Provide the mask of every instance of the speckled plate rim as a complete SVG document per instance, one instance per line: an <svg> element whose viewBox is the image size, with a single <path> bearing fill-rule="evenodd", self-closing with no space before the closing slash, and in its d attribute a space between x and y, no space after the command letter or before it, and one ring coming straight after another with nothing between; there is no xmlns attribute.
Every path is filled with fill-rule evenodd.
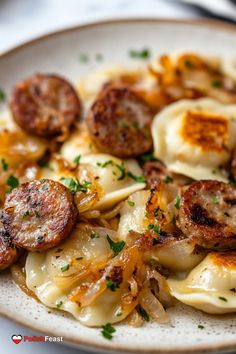
<svg viewBox="0 0 236 354"><path fill-rule="evenodd" d="M100 21L95 21L77 26L69 27L55 31L46 33L42 35L20 44L1 53L0 54L0 58L6 58L11 55L24 48L29 47L43 40L57 36L66 33L77 31L82 31L85 29L95 28L101 26L114 24L145 23L154 23L176 25L191 25L197 27L206 27L229 32L236 34L236 26L219 21L212 20L198 19L189 20L185 19L157 18L145 18L140 17L136 18L115 19ZM131 348L112 344L112 346L107 342L103 344L98 343L92 340L87 341L68 334L63 343L87 351L104 353L105 352L121 353L158 354L190 354L231 352L236 349L236 341L229 341L215 344L199 345L195 345L192 347L179 347L175 349L171 348L161 349L156 348L144 350L131 349ZM8 311L0 306L0 315L35 332L47 335L56 336L56 332L51 332L47 330L47 333L43 332L37 325L30 324L18 317L16 313Z"/></svg>

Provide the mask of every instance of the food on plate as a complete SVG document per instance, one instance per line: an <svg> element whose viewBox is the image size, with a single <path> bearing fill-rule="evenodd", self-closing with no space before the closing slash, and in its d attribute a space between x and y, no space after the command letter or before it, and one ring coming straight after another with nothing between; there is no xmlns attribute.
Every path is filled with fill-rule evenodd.
<svg viewBox="0 0 236 354"><path fill-rule="evenodd" d="M108 86L103 89L103 90L91 108L88 114L87 121L90 133L95 143L100 150L104 152L110 152L115 156L124 158L135 157L149 151L152 147L152 139L150 130L153 114L152 110L145 101L127 87L123 86Z"/></svg>
<svg viewBox="0 0 236 354"><path fill-rule="evenodd" d="M12 95L10 101L10 107L14 120L20 127L33 135L42 136L44 137L49 136L67 135L70 128L79 118L81 113L81 106L79 98L73 87L64 79L55 75L36 74L16 84L12 92Z"/></svg>
<svg viewBox="0 0 236 354"><path fill-rule="evenodd" d="M132 69L116 66L93 73L82 79L76 89L66 80L52 74L37 74L16 84L10 99L10 111L6 109L0 115L0 259L0 270L11 268L14 280L27 295L35 297L45 305L69 313L86 326L106 326L123 321L133 326L139 326L148 321L170 323L168 309L178 301L211 314L222 314L236 311L235 293L236 223L236 82L222 59L207 58L193 53L183 53L179 55L164 55L149 63Z"/></svg>
<svg viewBox="0 0 236 354"><path fill-rule="evenodd" d="M14 188L11 193L7 195L4 205L2 216L2 223L7 233L15 246L23 248L32 251L42 251L55 246L61 242L64 238L68 236L72 229L76 218L76 209L74 205L72 197L68 189L61 184L51 180L35 180L22 184L18 187Z"/></svg>

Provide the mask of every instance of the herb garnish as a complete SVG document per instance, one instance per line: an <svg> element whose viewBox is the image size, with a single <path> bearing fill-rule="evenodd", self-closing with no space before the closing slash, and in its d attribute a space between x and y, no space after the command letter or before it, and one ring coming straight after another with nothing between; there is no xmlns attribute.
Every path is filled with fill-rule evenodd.
<svg viewBox="0 0 236 354"><path fill-rule="evenodd" d="M119 289L119 285L115 282L108 276L106 278L106 284L107 288L111 290L113 293L118 287Z"/></svg>
<svg viewBox="0 0 236 354"><path fill-rule="evenodd" d="M191 68L192 69L193 68L193 64L190 60L186 59L184 63L186 67L190 69Z"/></svg>
<svg viewBox="0 0 236 354"><path fill-rule="evenodd" d="M173 182L173 178L172 177L167 175L164 179L164 181L166 184L171 183Z"/></svg>
<svg viewBox="0 0 236 354"><path fill-rule="evenodd" d="M24 218L30 215L30 214L29 210L28 210L24 212L22 216L22 218Z"/></svg>
<svg viewBox="0 0 236 354"><path fill-rule="evenodd" d="M148 314L145 309L144 309L139 305L137 305L136 308L137 311L146 322L149 322L150 318Z"/></svg>
<svg viewBox="0 0 236 354"><path fill-rule="evenodd" d="M76 260L78 260L78 261L83 259L83 257L81 256L79 257L77 257Z"/></svg>
<svg viewBox="0 0 236 354"><path fill-rule="evenodd" d="M137 176L130 172L128 172L128 176L134 180L139 183L145 183L146 181L145 182L145 177L143 175Z"/></svg>
<svg viewBox="0 0 236 354"><path fill-rule="evenodd" d="M135 202L134 202L130 200L127 201L127 202L129 206L133 207L134 205L135 207Z"/></svg>
<svg viewBox="0 0 236 354"><path fill-rule="evenodd" d="M88 186L92 185L90 181L85 181L81 184L78 180L79 179L74 179L70 177L67 178L63 177L62 176L60 180L64 183L64 185L68 187L72 193L77 193L75 192L81 191L86 193L88 189Z"/></svg>
<svg viewBox="0 0 236 354"><path fill-rule="evenodd" d="M211 83L212 87L217 88L218 88L222 86L222 82L219 80L215 80Z"/></svg>
<svg viewBox="0 0 236 354"><path fill-rule="evenodd" d="M122 162L121 165L117 164L114 165L119 169L120 173L120 176L116 179L119 180L123 180L125 178L125 174L126 174L124 162Z"/></svg>
<svg viewBox="0 0 236 354"><path fill-rule="evenodd" d="M6 100L6 96L4 91L0 88L0 102L4 102Z"/></svg>
<svg viewBox="0 0 236 354"><path fill-rule="evenodd" d="M61 271L64 272L68 270L69 270L70 266L71 265L68 264L64 265L62 268L61 266Z"/></svg>
<svg viewBox="0 0 236 354"><path fill-rule="evenodd" d="M109 165L113 165L114 164L112 160L106 160L108 161L103 162L105 163L97 162L97 166L100 167L105 168Z"/></svg>
<svg viewBox="0 0 236 354"><path fill-rule="evenodd" d="M64 302L60 301L56 303L57 308L59 308L64 304L62 303Z"/></svg>
<svg viewBox="0 0 236 354"><path fill-rule="evenodd" d="M219 296L218 298L223 301L226 302L228 301L225 297Z"/></svg>
<svg viewBox="0 0 236 354"><path fill-rule="evenodd" d="M150 224L149 224L147 228L148 230L152 230L156 232L156 233L160 235L161 234L161 230L159 226L158 225Z"/></svg>
<svg viewBox="0 0 236 354"><path fill-rule="evenodd" d="M154 153L146 153L148 154L144 154L140 156L140 161L144 163L147 162L151 161L155 161L156 159L153 154Z"/></svg>
<svg viewBox="0 0 236 354"><path fill-rule="evenodd" d="M177 196L175 200L175 204L174 205L176 209L180 209L180 204L181 200L180 196Z"/></svg>
<svg viewBox="0 0 236 354"><path fill-rule="evenodd" d="M10 192L15 188L19 186L19 182L18 178L14 177L16 176L10 175L7 180L7 184L10 188Z"/></svg>
<svg viewBox="0 0 236 354"><path fill-rule="evenodd" d="M199 329L203 330L205 327L204 326L199 324L198 327Z"/></svg>
<svg viewBox="0 0 236 354"><path fill-rule="evenodd" d="M90 235L90 238L93 239L98 239L100 237L99 234L93 231L92 232Z"/></svg>
<svg viewBox="0 0 236 354"><path fill-rule="evenodd" d="M130 57L134 58L145 59L151 58L150 57L150 50L146 48L143 49L138 51L138 50L131 49L129 52Z"/></svg>
<svg viewBox="0 0 236 354"><path fill-rule="evenodd" d="M110 238L108 234L106 236L108 242L110 246L110 247L114 253L115 257L116 256L121 252L125 245L125 243L122 239L122 241L115 242Z"/></svg>
<svg viewBox="0 0 236 354"><path fill-rule="evenodd" d="M81 53L79 57L80 62L85 63L87 63L89 60L89 58L87 54L83 53Z"/></svg>
<svg viewBox="0 0 236 354"><path fill-rule="evenodd" d="M2 169L3 171L7 171L8 169L8 165L5 159L3 157L1 160Z"/></svg>
<svg viewBox="0 0 236 354"><path fill-rule="evenodd" d="M219 196L215 195L212 197L212 202L215 204L219 204L220 199Z"/></svg>
<svg viewBox="0 0 236 354"><path fill-rule="evenodd" d="M77 155L74 159L73 161L77 166L80 162L80 160L82 156L81 155Z"/></svg>
<svg viewBox="0 0 236 354"><path fill-rule="evenodd" d="M116 332L116 329L109 323L108 323L102 326L102 328L101 335L102 333L103 337L109 340L110 340L114 337L113 336L112 334Z"/></svg>

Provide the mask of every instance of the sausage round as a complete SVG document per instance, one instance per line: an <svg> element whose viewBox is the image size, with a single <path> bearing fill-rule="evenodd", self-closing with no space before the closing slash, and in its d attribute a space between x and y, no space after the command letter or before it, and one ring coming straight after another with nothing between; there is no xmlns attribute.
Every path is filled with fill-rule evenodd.
<svg viewBox="0 0 236 354"><path fill-rule="evenodd" d="M204 180L192 183L182 196L180 205L179 214L178 225L186 236L192 238L198 245L208 249L231 249L236 248L236 190L229 185L222 182L210 180Z"/></svg>
<svg viewBox="0 0 236 354"><path fill-rule="evenodd" d="M36 74L31 77L20 82L13 89L10 100L10 108L15 122L24 130L34 135L46 137L66 134L69 130L72 124L77 120L81 113L81 106L80 101L74 89L67 80L55 75Z"/></svg>
<svg viewBox="0 0 236 354"><path fill-rule="evenodd" d="M69 235L74 225L76 215L76 211L70 191L64 186L58 182L50 180L35 180L23 184L16 188L7 196L4 207L3 218L3 224L6 230L9 234L14 244L19 247L32 251L42 251L53 247L60 243L65 238Z"/></svg>
<svg viewBox="0 0 236 354"><path fill-rule="evenodd" d="M110 153L118 157L125 158L134 157L149 151L152 146L152 140L150 128L153 116L153 112L147 103L129 88L124 86L117 86L107 85L92 106L87 117L87 122L90 133L94 141L100 150L104 152Z"/></svg>
<svg viewBox="0 0 236 354"><path fill-rule="evenodd" d="M0 270L3 270L7 268L13 264L17 259L19 254L18 250L13 245L9 233L5 230L3 225L1 221L0 222ZM2 211L0 211L0 215L2 215Z"/></svg>

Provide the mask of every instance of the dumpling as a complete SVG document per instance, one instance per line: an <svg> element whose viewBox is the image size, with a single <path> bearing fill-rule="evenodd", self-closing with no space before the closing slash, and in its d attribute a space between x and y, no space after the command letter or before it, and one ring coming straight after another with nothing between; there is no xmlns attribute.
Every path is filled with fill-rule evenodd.
<svg viewBox="0 0 236 354"><path fill-rule="evenodd" d="M26 273L26 281L27 287L35 293L42 303L47 306L63 310L70 313L86 326L99 326L108 322L112 323L120 321L128 315L137 304L137 296L128 303L129 291L129 285L134 271L141 261L138 251L135 248L125 249L115 257L107 238L107 234L114 243L117 239L117 235L114 231L104 228L82 223L77 225L70 238L58 247L44 253L34 253L30 252L27 257L25 269ZM114 291L107 287L106 282L113 270L120 286ZM122 274L117 272L122 270Z"/></svg>
<svg viewBox="0 0 236 354"><path fill-rule="evenodd" d="M223 175L219 167L226 164L229 161L233 147L235 147L236 121L236 105L224 105L212 99L204 98L193 100L182 100L176 103L170 105L155 116L152 126L152 134L154 142L154 154L156 158L160 159L166 164L170 171L182 174L195 179L215 179L227 181L227 176Z"/></svg>
<svg viewBox="0 0 236 354"><path fill-rule="evenodd" d="M47 145L45 141L36 137L31 136L21 130L14 122L9 112L7 111L0 114L0 142L1 140L0 149L0 159L4 159L10 167L16 167L22 162L29 161L34 162L40 159L46 151Z"/></svg>
<svg viewBox="0 0 236 354"><path fill-rule="evenodd" d="M201 263L192 270L184 280L180 280L172 277L167 280L172 295L180 301L186 304L211 314L222 314L236 311L236 252L232 251L226 252L213 252L208 254Z"/></svg>

